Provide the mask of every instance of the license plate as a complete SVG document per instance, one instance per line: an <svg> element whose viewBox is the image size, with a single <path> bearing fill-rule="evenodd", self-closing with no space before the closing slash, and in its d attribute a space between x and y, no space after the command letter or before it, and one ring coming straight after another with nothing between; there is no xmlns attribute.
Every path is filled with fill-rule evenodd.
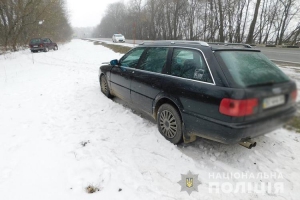
<svg viewBox="0 0 300 200"><path fill-rule="evenodd" d="M36 45L34 46L32 47L39 47Z"/></svg>
<svg viewBox="0 0 300 200"><path fill-rule="evenodd" d="M284 104L285 103L285 99L284 95L279 95L281 96L278 96L266 98L263 101L263 108L265 109L273 107Z"/></svg>

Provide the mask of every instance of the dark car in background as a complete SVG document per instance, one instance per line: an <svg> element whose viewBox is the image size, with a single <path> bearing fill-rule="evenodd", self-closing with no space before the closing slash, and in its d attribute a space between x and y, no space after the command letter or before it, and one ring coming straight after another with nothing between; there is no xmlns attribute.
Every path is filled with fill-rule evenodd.
<svg viewBox="0 0 300 200"><path fill-rule="evenodd" d="M205 42L189 41L161 41L141 44L127 53L119 60L113 60L108 64L101 66L99 70L99 79L102 92L109 97L116 96L134 105L138 108L152 116L157 122L160 133L168 140L175 144L182 142L193 142L197 136L227 144L239 143L244 146L250 148L257 144L251 139L274 130L281 126L295 114L296 110L295 105L297 94L296 84L291 80L273 63L269 60L258 50L253 50L247 45L228 44L224 45L209 45Z"/></svg>
<svg viewBox="0 0 300 200"><path fill-rule="evenodd" d="M47 52L52 49L56 51L57 49L58 51L58 45L50 40L49 38L33 38L35 39L31 39L29 45L31 52L35 52L42 51Z"/></svg>

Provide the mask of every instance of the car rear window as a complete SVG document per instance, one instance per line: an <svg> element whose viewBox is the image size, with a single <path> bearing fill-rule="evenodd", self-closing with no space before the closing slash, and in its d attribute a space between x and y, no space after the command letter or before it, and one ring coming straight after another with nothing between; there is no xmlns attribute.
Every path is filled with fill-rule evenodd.
<svg viewBox="0 0 300 200"><path fill-rule="evenodd" d="M223 62L227 68L232 77L237 84L242 87L252 87L264 85L280 83L289 81L289 78L272 62L260 52L248 51L216 51L216 53Z"/></svg>
<svg viewBox="0 0 300 200"><path fill-rule="evenodd" d="M41 39L33 39L29 42L32 44L36 44L41 43Z"/></svg>

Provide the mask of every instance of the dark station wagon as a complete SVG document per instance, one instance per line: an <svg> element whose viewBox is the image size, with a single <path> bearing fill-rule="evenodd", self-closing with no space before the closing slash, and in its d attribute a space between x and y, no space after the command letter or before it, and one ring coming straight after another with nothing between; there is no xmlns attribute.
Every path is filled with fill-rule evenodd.
<svg viewBox="0 0 300 200"><path fill-rule="evenodd" d="M274 130L281 126L295 114L296 110L295 104L297 93L296 83L292 81L274 64L269 60L258 50L251 49L249 45L210 45L204 42L192 41L158 41L143 43L131 50L119 60L113 60L108 64L102 65L99 70L99 79L102 92L109 97L116 96L132 104L153 117L157 122L160 133L168 140L175 144L183 142L193 142L197 136L227 144L239 143L249 149L257 144L251 139Z"/></svg>
<svg viewBox="0 0 300 200"><path fill-rule="evenodd" d="M36 52L40 51L47 52L52 49L56 51L57 49L58 51L58 47L57 43L53 42L48 38L33 38L35 39L31 39L29 45L31 52Z"/></svg>

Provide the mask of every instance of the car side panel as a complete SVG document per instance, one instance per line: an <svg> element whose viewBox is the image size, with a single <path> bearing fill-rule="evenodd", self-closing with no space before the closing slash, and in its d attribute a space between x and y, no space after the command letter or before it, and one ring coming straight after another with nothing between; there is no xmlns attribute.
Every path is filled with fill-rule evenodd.
<svg viewBox="0 0 300 200"><path fill-rule="evenodd" d="M228 91L224 88L213 85L198 82L194 81L181 79L176 77L168 77L168 79L164 85L164 90L178 97L178 98L183 106L183 112L193 114L197 114L204 117L215 118L213 119L223 120L231 122L232 118L219 114L219 107L222 97L226 96L229 98L235 96L238 98L242 98L244 96L244 92L241 90L240 92L232 93L229 89Z"/></svg>
<svg viewBox="0 0 300 200"><path fill-rule="evenodd" d="M224 136L222 134L219 126L212 126L212 124L228 124L241 123L244 117L238 118L222 115L219 111L219 106L221 101L223 97L240 99L244 98L245 94L244 90L235 90L223 87L213 85L196 81L175 77L167 75L164 82L163 87L163 91L171 96L176 97L178 102L180 102L179 108L181 109L182 117L185 124L185 130L188 135L195 134L207 138L218 138L220 141Z"/></svg>
<svg viewBox="0 0 300 200"><path fill-rule="evenodd" d="M162 86L164 82L164 78L165 78L163 74L155 73L150 72L141 70L135 70L133 74L132 73L131 92L131 98L132 102L139 106L141 109L150 114L152 114L152 108L153 102L156 96L160 93L161 89Z"/></svg>
<svg viewBox="0 0 300 200"><path fill-rule="evenodd" d="M129 102L131 101L130 96L130 90L131 78L131 74L133 70L129 68L115 66L113 67L112 67L110 75L110 83L112 94L124 100L125 101Z"/></svg>

